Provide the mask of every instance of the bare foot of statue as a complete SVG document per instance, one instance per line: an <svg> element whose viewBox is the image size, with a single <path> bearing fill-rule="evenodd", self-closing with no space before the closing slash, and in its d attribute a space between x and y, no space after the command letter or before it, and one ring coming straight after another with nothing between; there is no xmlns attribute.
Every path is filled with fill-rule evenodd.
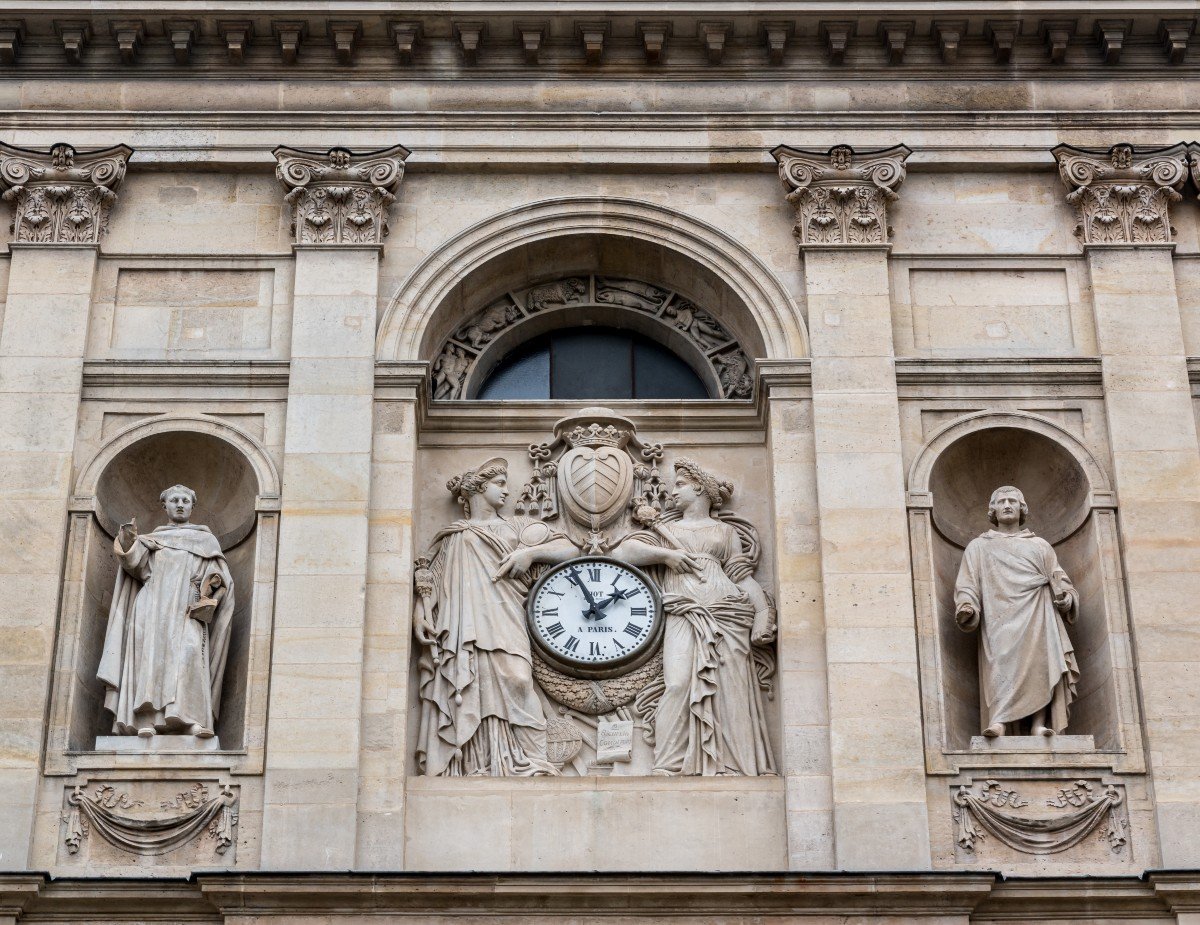
<svg viewBox="0 0 1200 925"><path fill-rule="evenodd" d="M983 732L984 737L995 738L1004 734L1004 724L1000 723L996 723L987 727Z"/></svg>

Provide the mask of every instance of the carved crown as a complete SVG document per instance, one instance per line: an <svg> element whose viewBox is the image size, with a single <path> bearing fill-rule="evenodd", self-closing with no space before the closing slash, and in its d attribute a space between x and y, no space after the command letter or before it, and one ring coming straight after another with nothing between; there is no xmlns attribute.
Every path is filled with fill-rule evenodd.
<svg viewBox="0 0 1200 925"><path fill-rule="evenodd" d="M563 438L571 448L579 446L604 446L623 447L629 440L631 436L631 431L616 428L612 425L602 426L596 423L585 426L581 425L563 434Z"/></svg>

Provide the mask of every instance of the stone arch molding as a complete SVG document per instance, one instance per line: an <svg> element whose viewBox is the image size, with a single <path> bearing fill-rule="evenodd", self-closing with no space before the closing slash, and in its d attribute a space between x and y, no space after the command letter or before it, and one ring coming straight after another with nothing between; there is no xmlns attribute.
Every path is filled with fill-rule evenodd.
<svg viewBox="0 0 1200 925"><path fill-rule="evenodd" d="M138 421L115 434L104 444L84 467L76 481L72 501L73 510L93 510L101 477L110 464L123 452L146 438L162 434L184 432L208 435L229 444L244 457L251 467L257 482L256 510L261 511L279 510L281 483L277 468L263 446L250 435L225 421L201 415L162 414Z"/></svg>
<svg viewBox="0 0 1200 925"><path fill-rule="evenodd" d="M489 261L526 244L562 236L597 234L619 236L655 244L707 267L727 284L744 306L768 357L808 356L808 339L800 310L786 288L752 252L720 229L676 210L643 201L603 197L563 197L523 205L488 218L464 230L424 260L403 283L382 316L377 341L377 358L381 361L419 361L442 345L424 343L438 308L467 274Z"/></svg>
<svg viewBox="0 0 1200 925"><path fill-rule="evenodd" d="M935 431L922 447L910 467L908 477L908 508L933 508L933 483L936 464L945 453L965 438L985 431L1012 429L1046 438L1067 454L1086 481L1086 492L1070 523L1060 523L1056 538L1046 537L1054 542L1069 536L1083 524L1093 509L1115 507L1115 497L1109 478L1088 448L1073 434L1050 420L1028 412L997 412L985 411L966 415L948 423Z"/></svg>

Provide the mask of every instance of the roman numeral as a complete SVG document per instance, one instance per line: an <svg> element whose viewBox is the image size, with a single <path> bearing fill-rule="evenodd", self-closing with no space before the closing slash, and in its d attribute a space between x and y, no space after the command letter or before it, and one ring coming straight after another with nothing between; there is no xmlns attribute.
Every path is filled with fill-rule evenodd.
<svg viewBox="0 0 1200 925"><path fill-rule="evenodd" d="M598 567L588 567L588 576L590 581L595 582L601 582L601 569Z"/></svg>
<svg viewBox="0 0 1200 925"><path fill-rule="evenodd" d="M600 646L594 641L589 641L589 656L600 656L601 654Z"/></svg>
<svg viewBox="0 0 1200 925"><path fill-rule="evenodd" d="M564 633L566 631L560 621L546 628L546 631L551 637L556 638Z"/></svg>
<svg viewBox="0 0 1200 925"><path fill-rule="evenodd" d="M626 595L626 599L631 599L641 594L643 590L642 588L635 588Z"/></svg>
<svg viewBox="0 0 1200 925"><path fill-rule="evenodd" d="M631 616L638 617L645 617L647 614L647 608L643 607L638 608L631 608L630 612Z"/></svg>
<svg viewBox="0 0 1200 925"><path fill-rule="evenodd" d="M564 592L555 591L549 588L545 589L548 594L552 594L557 597L561 598L565 596Z"/></svg>
<svg viewBox="0 0 1200 925"><path fill-rule="evenodd" d="M631 622L625 627L624 632L636 638L641 634L643 628L636 624Z"/></svg>
<svg viewBox="0 0 1200 925"><path fill-rule="evenodd" d="M564 651L573 653L578 649L580 639L572 635L563 646Z"/></svg>
<svg viewBox="0 0 1200 925"><path fill-rule="evenodd" d="M558 617L558 608L556 607L554 608L546 608L541 612L544 617Z"/></svg>
<svg viewBox="0 0 1200 925"><path fill-rule="evenodd" d="M619 637L612 637L612 641L614 645L619 651L623 652L625 647L624 646L619 639Z"/></svg>

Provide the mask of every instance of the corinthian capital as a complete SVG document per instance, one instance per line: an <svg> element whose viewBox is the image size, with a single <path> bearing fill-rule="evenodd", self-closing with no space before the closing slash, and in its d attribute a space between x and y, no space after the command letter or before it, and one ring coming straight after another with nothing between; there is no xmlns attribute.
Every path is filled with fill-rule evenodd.
<svg viewBox="0 0 1200 925"><path fill-rule="evenodd" d="M23 149L0 142L0 188L3 200L14 203L15 211L12 226L15 242L38 244L96 244L107 229L108 219L132 149L123 145L87 152L79 152L69 144L55 144L46 152Z"/></svg>
<svg viewBox="0 0 1200 925"><path fill-rule="evenodd" d="M896 190L905 178L905 162L911 151L904 144L878 150L857 152L847 145L838 145L825 152L778 147L772 151L789 201L796 209L794 233L801 245L886 245L890 229L887 224L887 203L897 198Z"/></svg>
<svg viewBox="0 0 1200 925"><path fill-rule="evenodd" d="M341 147L322 152L279 147L273 152L278 162L276 175L288 191L286 199L292 209L294 240L296 244L323 245L381 244L388 232L387 209L395 199L394 192L404 174L404 160L410 152L401 145L368 153L355 153Z"/></svg>
<svg viewBox="0 0 1200 925"><path fill-rule="evenodd" d="M1063 144L1053 149L1061 178L1070 191L1066 200L1075 207L1078 221L1076 232L1085 245L1169 243L1173 233L1169 217L1169 205L1181 199L1179 191L1187 177L1187 146L1181 143L1170 147L1138 151L1128 144L1116 144L1107 149L1083 149Z"/></svg>

